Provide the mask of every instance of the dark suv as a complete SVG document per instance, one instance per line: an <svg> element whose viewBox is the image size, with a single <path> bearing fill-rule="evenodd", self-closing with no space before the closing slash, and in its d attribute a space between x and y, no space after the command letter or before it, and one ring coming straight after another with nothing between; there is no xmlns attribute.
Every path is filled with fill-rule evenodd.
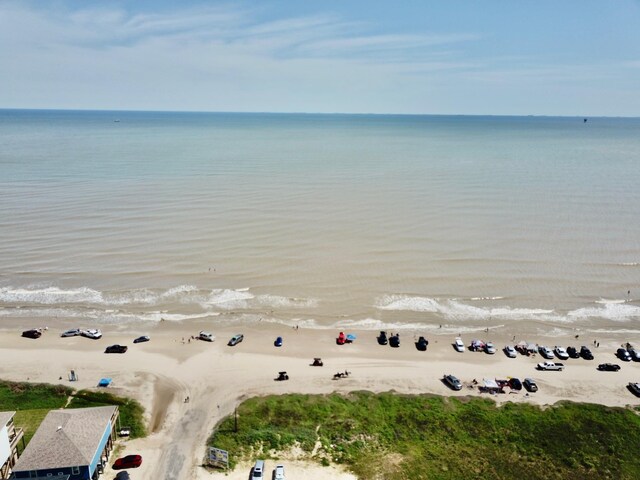
<svg viewBox="0 0 640 480"><path fill-rule="evenodd" d="M593 360L594 358L593 354L589 348L585 346L581 346L580 352L580 356L584 359L589 360Z"/></svg>
<svg viewBox="0 0 640 480"><path fill-rule="evenodd" d="M524 382L523 383L524 388L529 392L534 392L538 391L538 387L536 383L533 379L529 378L525 378Z"/></svg>
<svg viewBox="0 0 640 480"><path fill-rule="evenodd" d="M580 352L576 347L570 346L566 349L569 356L571 358L580 358Z"/></svg>
<svg viewBox="0 0 640 480"><path fill-rule="evenodd" d="M377 338L378 343L381 345L387 345L388 342L387 335L386 331L380 331L380 333L378 337Z"/></svg>
<svg viewBox="0 0 640 480"><path fill-rule="evenodd" d="M105 349L105 353L119 353L121 354L126 352L128 348L129 347L121 345L115 344L117 345L112 345L108 347Z"/></svg>
<svg viewBox="0 0 640 480"><path fill-rule="evenodd" d="M23 331L22 333L22 337L24 337L33 339L37 339L41 337L42 333L40 329L30 329L32 330Z"/></svg>

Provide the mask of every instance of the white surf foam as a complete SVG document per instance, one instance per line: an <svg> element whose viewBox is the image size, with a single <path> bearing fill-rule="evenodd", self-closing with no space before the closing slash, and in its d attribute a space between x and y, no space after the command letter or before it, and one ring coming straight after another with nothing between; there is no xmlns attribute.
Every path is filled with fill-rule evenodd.
<svg viewBox="0 0 640 480"><path fill-rule="evenodd" d="M266 294L268 295L260 295L256 297L258 303L265 306L275 308L313 308L318 306L318 299L297 298L293 297L286 297Z"/></svg>
<svg viewBox="0 0 640 480"><path fill-rule="evenodd" d="M610 303L612 302L604 304L603 306L581 308L568 312L567 316L570 318L578 319L601 318L613 321L622 322L626 322L640 319L640 307L626 303Z"/></svg>
<svg viewBox="0 0 640 480"><path fill-rule="evenodd" d="M30 304L51 305L67 303L91 303L96 304L105 302L101 292L87 287L66 290L56 287L34 288L13 288L9 286L0 288L0 302L10 304Z"/></svg>
<svg viewBox="0 0 640 480"><path fill-rule="evenodd" d="M204 306L221 308L224 309L245 309L249 307L248 301L256 297L246 290L216 289L211 291L204 303Z"/></svg>
<svg viewBox="0 0 640 480"><path fill-rule="evenodd" d="M451 299L437 299L426 297L422 297L398 295L390 295L381 298L377 303L376 308L383 310L425 312L437 314L448 320L471 320L482 321L497 317L512 320L525 320L529 319L561 321L562 317L555 314L553 310L504 307L487 308L470 305Z"/></svg>

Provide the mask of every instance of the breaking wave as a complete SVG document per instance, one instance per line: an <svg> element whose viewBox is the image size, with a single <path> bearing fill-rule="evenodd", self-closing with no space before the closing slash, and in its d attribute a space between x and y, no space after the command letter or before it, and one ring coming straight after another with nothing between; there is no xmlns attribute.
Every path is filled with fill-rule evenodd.
<svg viewBox="0 0 640 480"><path fill-rule="evenodd" d="M424 297L397 295L390 295L380 298L375 307L382 310L423 312L435 313L448 320L488 320L495 317L514 320L534 319L560 321L561 317L555 314L553 310L504 307L487 308L470 305L451 299L439 299Z"/></svg>

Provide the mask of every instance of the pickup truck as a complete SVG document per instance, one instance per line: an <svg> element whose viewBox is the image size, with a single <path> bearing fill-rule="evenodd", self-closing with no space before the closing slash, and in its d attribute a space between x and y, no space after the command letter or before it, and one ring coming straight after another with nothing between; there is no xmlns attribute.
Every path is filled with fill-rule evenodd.
<svg viewBox="0 0 640 480"><path fill-rule="evenodd" d="M562 371L564 368L564 364L560 363L556 363L548 361L544 361L546 362L538 363L537 366L538 371L539 370L552 371Z"/></svg>

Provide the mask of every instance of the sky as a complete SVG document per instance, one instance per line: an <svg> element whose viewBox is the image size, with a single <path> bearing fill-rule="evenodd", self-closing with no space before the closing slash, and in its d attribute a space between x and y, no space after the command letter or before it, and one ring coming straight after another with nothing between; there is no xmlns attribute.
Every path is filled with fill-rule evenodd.
<svg viewBox="0 0 640 480"><path fill-rule="evenodd" d="M136 0L107 1L87 0L0 0L0 108L346 113L640 116L640 0L483 0L404 0L400 1L352 0L266 0L245 2Z"/></svg>

